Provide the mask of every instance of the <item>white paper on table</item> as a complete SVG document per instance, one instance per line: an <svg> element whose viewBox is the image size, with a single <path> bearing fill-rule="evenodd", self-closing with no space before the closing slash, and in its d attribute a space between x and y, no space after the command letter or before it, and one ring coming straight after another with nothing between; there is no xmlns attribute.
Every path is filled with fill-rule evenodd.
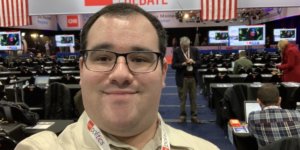
<svg viewBox="0 0 300 150"><path fill-rule="evenodd" d="M48 128L56 122L39 122L34 126L31 126L25 128L27 129L47 129Z"/></svg>

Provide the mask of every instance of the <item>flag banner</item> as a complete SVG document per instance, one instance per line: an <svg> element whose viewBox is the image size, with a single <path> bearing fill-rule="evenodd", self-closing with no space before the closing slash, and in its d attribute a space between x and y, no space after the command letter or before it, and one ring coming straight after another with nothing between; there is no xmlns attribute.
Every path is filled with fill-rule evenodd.
<svg viewBox="0 0 300 150"><path fill-rule="evenodd" d="M31 17L29 16L28 9L28 0L1 0L0 3L0 27L9 27L32 25Z"/></svg>
<svg viewBox="0 0 300 150"><path fill-rule="evenodd" d="M201 0L201 12L200 16L203 21L214 20L228 20L235 19L237 16L237 0Z"/></svg>
<svg viewBox="0 0 300 150"><path fill-rule="evenodd" d="M109 5L113 3L113 0L85 0L85 6L96 6Z"/></svg>

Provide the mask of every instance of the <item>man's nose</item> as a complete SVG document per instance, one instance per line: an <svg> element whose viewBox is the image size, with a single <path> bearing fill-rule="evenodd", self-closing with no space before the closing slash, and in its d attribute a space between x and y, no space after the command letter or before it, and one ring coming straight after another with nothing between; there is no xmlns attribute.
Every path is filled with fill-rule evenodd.
<svg viewBox="0 0 300 150"><path fill-rule="evenodd" d="M109 76L109 80L113 82L115 84L120 85L118 86L123 86L131 83L133 78L132 72L130 70L126 62L126 61L125 57L118 57L115 65L112 71Z"/></svg>

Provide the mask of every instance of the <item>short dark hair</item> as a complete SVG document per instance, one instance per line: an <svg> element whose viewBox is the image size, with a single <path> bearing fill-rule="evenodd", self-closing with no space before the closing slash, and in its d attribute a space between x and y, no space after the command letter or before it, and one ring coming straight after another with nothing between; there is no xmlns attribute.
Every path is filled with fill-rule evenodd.
<svg viewBox="0 0 300 150"><path fill-rule="evenodd" d="M262 85L259 89L257 93L257 97L264 105L268 106L274 104L276 104L278 102L279 96L280 98L278 87L277 89L276 85L269 83L265 83L267 84Z"/></svg>
<svg viewBox="0 0 300 150"><path fill-rule="evenodd" d="M99 11L89 18L85 25L84 25L80 35L81 41L81 50L85 50L87 45L87 36L89 31L91 27L98 18L105 15L118 16L127 16L135 14L140 14L146 17L151 23L155 29L158 37L159 49L162 56L161 58L163 59L165 55L166 51L166 39L167 37L166 32L159 20L154 16L136 5L125 3L117 3L105 7Z"/></svg>

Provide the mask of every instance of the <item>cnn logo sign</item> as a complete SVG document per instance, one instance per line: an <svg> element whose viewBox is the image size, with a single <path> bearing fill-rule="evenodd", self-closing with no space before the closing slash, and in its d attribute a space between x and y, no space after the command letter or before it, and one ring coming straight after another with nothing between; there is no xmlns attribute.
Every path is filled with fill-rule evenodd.
<svg viewBox="0 0 300 150"><path fill-rule="evenodd" d="M67 16L67 27L78 27L79 26L79 22L78 17L77 15L71 15Z"/></svg>

